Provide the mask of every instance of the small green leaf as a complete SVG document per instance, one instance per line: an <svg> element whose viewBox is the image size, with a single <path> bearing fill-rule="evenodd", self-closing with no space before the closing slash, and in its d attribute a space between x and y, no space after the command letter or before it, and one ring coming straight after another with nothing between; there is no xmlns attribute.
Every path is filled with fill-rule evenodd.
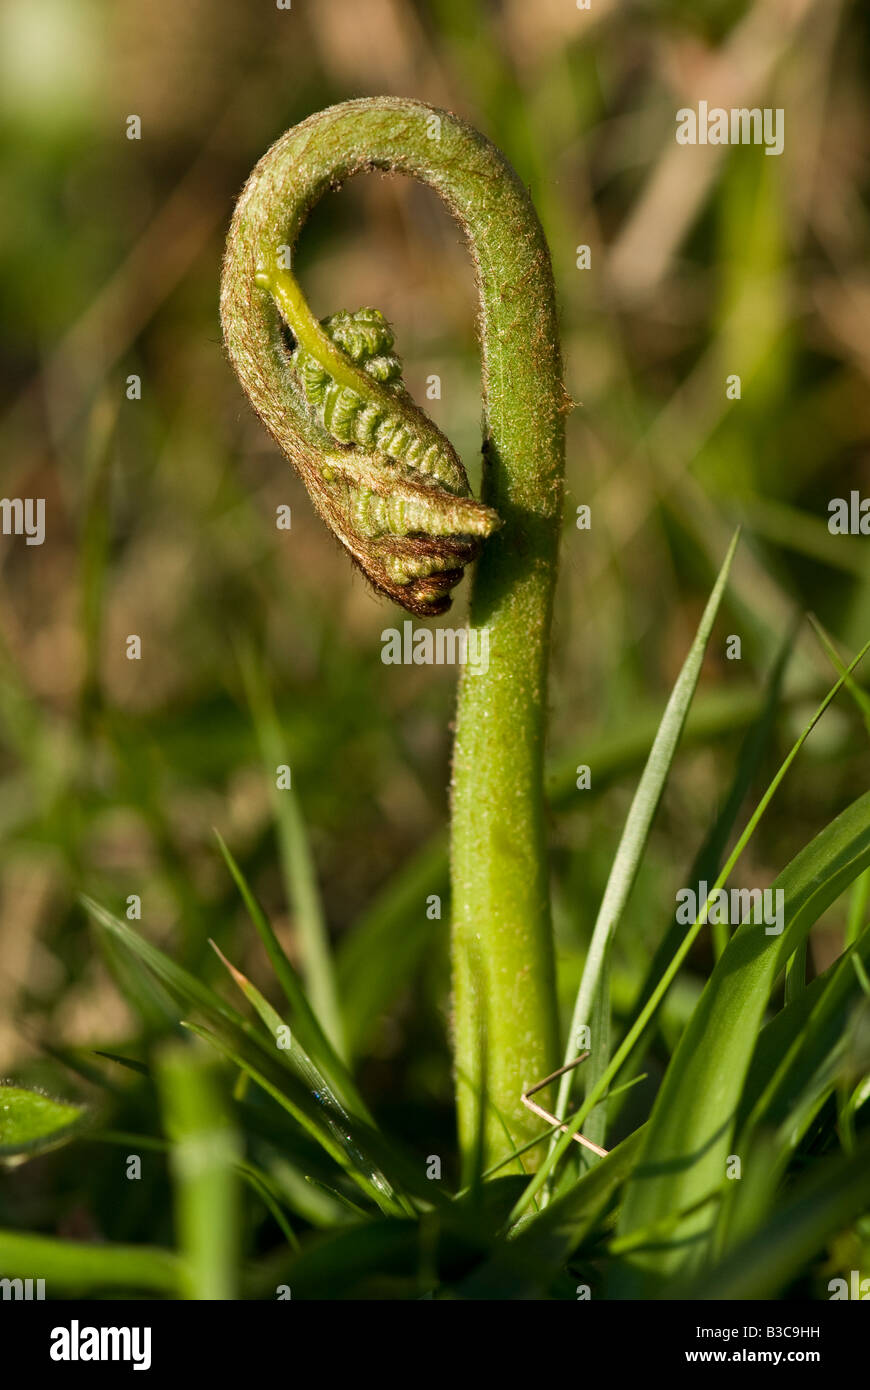
<svg viewBox="0 0 870 1390"><path fill-rule="evenodd" d="M67 1141L82 1124L87 1114L84 1108L66 1101L57 1100L43 1093L8 1084L0 1085L0 1161L22 1159L44 1151Z"/></svg>

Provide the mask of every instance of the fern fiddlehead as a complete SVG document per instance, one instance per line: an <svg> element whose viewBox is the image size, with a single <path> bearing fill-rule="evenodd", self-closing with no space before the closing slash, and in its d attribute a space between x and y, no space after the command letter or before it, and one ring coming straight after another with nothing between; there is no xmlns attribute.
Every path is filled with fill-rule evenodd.
<svg viewBox="0 0 870 1390"><path fill-rule="evenodd" d="M450 590L461 580L464 567L477 557L481 541L501 525L495 511L471 497L466 473L451 444L405 390L391 328L378 310L338 311L319 323L312 318L294 276L274 262L259 261L254 284L272 298L285 331L282 341L290 370L289 389L294 392L310 435L322 430L329 441L329 452L321 451L319 467L312 469L307 454L277 436L302 475L314 503L371 583L411 612L424 616L436 615L450 606Z"/></svg>
<svg viewBox="0 0 870 1390"><path fill-rule="evenodd" d="M481 135L448 113L396 97L355 100L319 113L287 132L258 163L240 197L229 234L222 281L221 314L229 356L257 413L300 474L318 511L376 588L421 617L444 611L466 565L478 556L468 624L489 631L489 670L461 673L453 761L451 828L453 1027L460 1137L465 1155L472 1154L482 1117L485 1155L499 1158L537 1133L537 1124L520 1102L526 1083L554 1071L558 1045L542 785L548 651L562 491L564 397L549 252L528 194L501 154ZM321 322L312 315L288 262L309 210L324 194L357 173L379 170L414 177L436 190L464 231L478 276L484 389L484 471L482 500L470 496L465 471L450 444L405 391L391 331L377 310L340 311Z"/></svg>

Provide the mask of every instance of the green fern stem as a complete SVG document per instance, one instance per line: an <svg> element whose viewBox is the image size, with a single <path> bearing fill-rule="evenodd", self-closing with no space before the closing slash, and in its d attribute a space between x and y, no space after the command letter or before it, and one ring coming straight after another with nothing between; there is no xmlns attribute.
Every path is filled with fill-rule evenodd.
<svg viewBox="0 0 870 1390"><path fill-rule="evenodd" d="M529 196L504 158L484 137L448 113L405 99L356 100L321 112L286 133L259 162L241 195L228 240L220 302L229 356L257 412L300 474L317 509L374 586L410 611L425 616L445 611L466 564L478 558L470 604L470 627L488 630L489 669L465 667L460 680L453 765L451 853L452 897L453 1027L460 1137L466 1158L482 1143L487 1163L534 1137L540 1126L521 1105L521 1091L557 1066L558 1042L542 787L548 651L562 493L565 409L550 257ZM324 194L357 173L378 170L415 177L438 192L465 233L478 278L484 391L483 498L474 499L452 446L405 392L388 325L374 309L315 320L287 261L310 209Z"/></svg>

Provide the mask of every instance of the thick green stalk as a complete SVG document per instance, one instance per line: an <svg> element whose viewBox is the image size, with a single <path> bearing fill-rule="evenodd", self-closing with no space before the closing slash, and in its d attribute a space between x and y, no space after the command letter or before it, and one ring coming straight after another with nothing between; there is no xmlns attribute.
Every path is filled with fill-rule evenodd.
<svg viewBox="0 0 870 1390"><path fill-rule="evenodd" d="M166 1133L170 1143L170 1161L175 1197L175 1219L179 1246L184 1262L184 1291L187 1298L203 1300L234 1299L238 1260L239 1224L237 1167L241 1146L225 1102L218 1065L207 1051L172 1042L159 1054L157 1077Z"/></svg>
<svg viewBox="0 0 870 1390"><path fill-rule="evenodd" d="M376 587L421 616L444 611L464 565L480 554L471 600L470 626L488 633L488 666L466 667L461 678L453 771L452 849L454 1032L460 1136L466 1155L474 1149L483 1086L489 1101L483 1138L490 1163L541 1128L521 1106L521 1091L557 1065L558 1041L543 809L542 770L548 648L562 491L564 396L549 252L529 197L503 156L478 133L448 113L406 100L379 98L350 102L318 114L285 134L257 165L240 199L228 242L222 291L222 318L230 356L259 415L300 472L320 513ZM463 469L447 442L406 396L372 381L361 357L338 359L326 332L314 321L286 264L305 218L317 199L353 174L381 169L417 178L438 192L465 233L478 276L484 388L484 501L469 497ZM320 377L303 393L298 370L312 355L333 385L327 416ZM331 426L338 389L348 393L349 419ZM392 428L364 434L358 420L379 417Z"/></svg>

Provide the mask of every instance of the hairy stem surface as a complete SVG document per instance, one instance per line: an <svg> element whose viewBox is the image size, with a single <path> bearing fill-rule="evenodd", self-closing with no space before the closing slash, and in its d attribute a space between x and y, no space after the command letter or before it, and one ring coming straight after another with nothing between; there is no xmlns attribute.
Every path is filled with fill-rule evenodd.
<svg viewBox="0 0 870 1390"><path fill-rule="evenodd" d="M548 650L562 492L564 398L550 257L530 198L503 157L484 137L451 115L411 101L380 97L351 102L322 112L286 133L257 165L239 201L228 243L221 303L226 340L234 365L259 415L303 476L318 510L378 588L420 615L443 611L464 564L481 550L470 603L470 627L489 631L489 669L465 667L460 684L453 768L451 853L453 916L454 1041L461 1145L466 1157L475 1151L481 1121L485 1161L492 1162L531 1138L541 1126L520 1104L521 1091L557 1066L558 1038L543 807L542 772ZM464 495L448 460L441 463L443 486L398 465L393 474L381 467L384 458L337 445L316 421L294 382L281 322L351 391L366 392L365 374L338 358L289 276L280 276L279 247L293 248L309 210L325 193L356 173L381 169L417 178L438 192L466 235L478 278L484 389L484 475L482 504ZM387 531L381 498L389 486L402 488L400 511L394 501ZM409 436L415 437L414 406L403 406ZM420 416L421 450L435 428Z"/></svg>

